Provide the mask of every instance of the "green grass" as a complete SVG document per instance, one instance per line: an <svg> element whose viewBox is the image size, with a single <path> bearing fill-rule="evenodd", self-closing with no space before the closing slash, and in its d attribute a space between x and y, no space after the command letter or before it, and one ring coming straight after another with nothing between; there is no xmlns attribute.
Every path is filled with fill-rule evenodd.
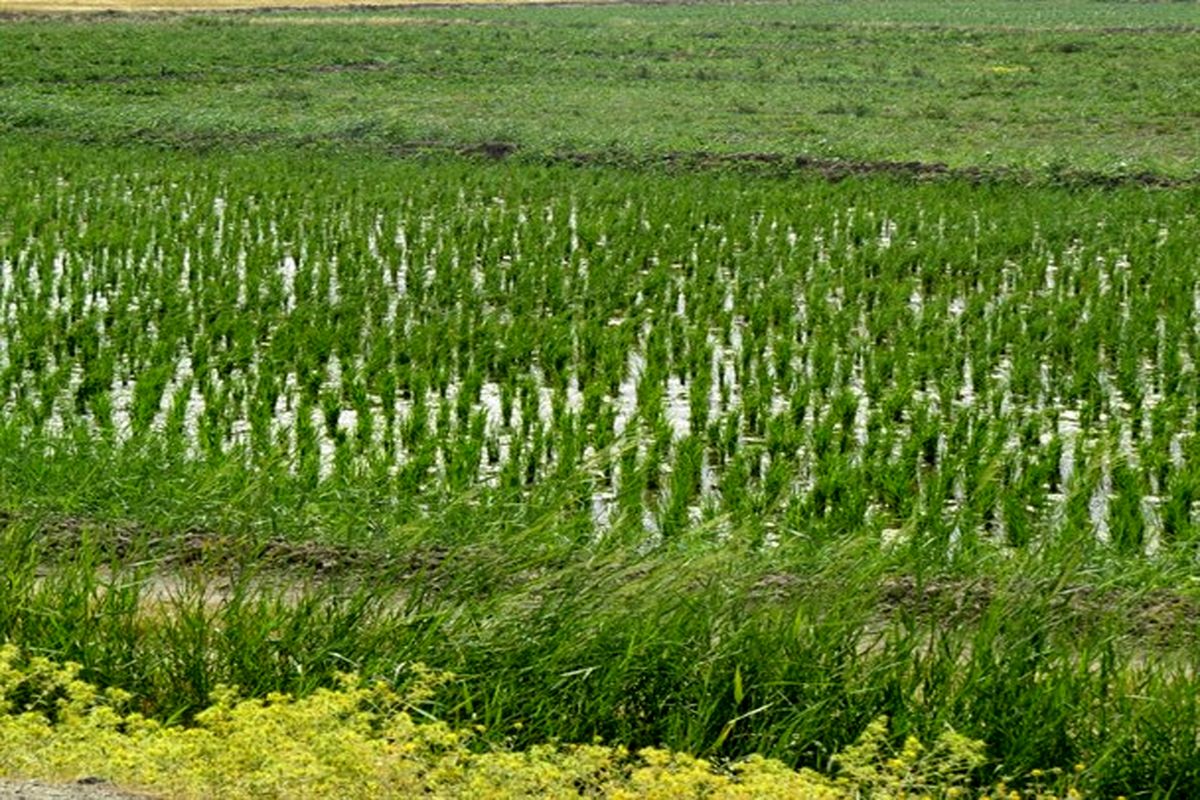
<svg viewBox="0 0 1200 800"><path fill-rule="evenodd" d="M931 3L820 3L641 7L454 9L240 15L188 15L64 21L20 20L0 26L0 119L5 127L92 141L148 141L172 145L339 140L386 149L422 141L455 146L505 140L532 154L613 152L633 156L680 151L763 152L823 158L941 162L957 167L1020 168L1042 173L1071 168L1109 174L1148 171L1177 177L1196 175L1200 104L1190 55L1200 48L1200 13L1194 3L992 3L972 6Z"/></svg>
<svg viewBox="0 0 1200 800"><path fill-rule="evenodd" d="M221 683L308 695L347 669L403 685L414 661L455 672L429 710L457 727L486 726L481 743L520 747L550 740L667 747L724 761L757 752L821 770L881 715L894 742L955 730L988 744L979 783L1083 763L1080 787L1107 797L1200 795L1196 661L1200 592L1193 575L1200 536L1200 191L1193 182L1061 180L1081 176L1195 178L1197 5L1062 2L961 5L922 2L477 9L21 19L0 24L0 553L0 636L35 654L81 662L86 680L133 691L137 710L187 724ZM945 162L961 172L935 180L835 171L831 161ZM514 145L516 158L454 155L487 142ZM718 157L755 151L779 157L762 163ZM822 169L792 170L801 155Z"/></svg>

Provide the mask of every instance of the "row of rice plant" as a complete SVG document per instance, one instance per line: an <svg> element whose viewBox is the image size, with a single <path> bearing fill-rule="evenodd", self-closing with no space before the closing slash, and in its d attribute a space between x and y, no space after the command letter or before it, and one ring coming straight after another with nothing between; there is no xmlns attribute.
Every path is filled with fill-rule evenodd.
<svg viewBox="0 0 1200 800"><path fill-rule="evenodd" d="M1126 552L1146 553L1193 540L1200 475L1195 354L1200 328L1197 218L1180 199L1129 194L1103 204L1062 194L1015 207L1006 191L922 191L883 182L838 187L782 182L753 186L715 179L702 197L646 175L398 165L385 177L131 162L114 172L66 159L6 177L0 217L0 421L50 448L89 439L124 448L153 442L193 460L279 470L310 488L332 479L379 485L400 517L417 517L467 492L515 497L554 477L586 483L594 536L657 542L698 526L717 537L749 519L758 545L871 529L885 545L911 542L949 551L977 541L1019 547L1066 529Z"/></svg>
<svg viewBox="0 0 1200 800"><path fill-rule="evenodd" d="M150 717L190 721L219 683L309 695L347 669L399 683L414 660L457 674L434 698L435 715L502 747L561 740L659 746L724 758L758 753L821 769L881 714L899 743L910 733L931 741L949 727L986 742L990 761L973 776L981 781L1083 762L1080 784L1106 795L1160 785L1196 788L1195 545L1200 468L1196 381L1200 245L1194 193L854 180L839 183L440 160L360 163L345 154L185 154L8 143L0 147L0 537L0 638L83 666L86 680L127 689Z"/></svg>

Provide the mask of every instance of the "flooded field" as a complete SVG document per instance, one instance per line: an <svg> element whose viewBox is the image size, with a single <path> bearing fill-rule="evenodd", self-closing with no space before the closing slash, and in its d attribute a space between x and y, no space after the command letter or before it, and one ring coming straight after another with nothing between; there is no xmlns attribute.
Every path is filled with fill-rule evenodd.
<svg viewBox="0 0 1200 800"><path fill-rule="evenodd" d="M0 141L0 622L0 679L1 723L48 749L0 745L0 775L105 779L182 796L378 796L360 765L401 770L431 796L447 771L331 696L370 704L350 686L375 686L445 765L524 765L513 780L535 780L583 752L570 742L602 742L618 781L686 753L698 786L746 789L755 763L783 782L807 778L847 794L846 775L881 796L967 789L977 796L1135 796L1200 787L1197 546L1200 521L1200 223L1195 185L1183 181L1042 182L982 171L750 171L742 161L621 164L442 148L401 156L330 147L184 150L12 137ZM268 770L262 740L225 737L228 775L174 769L182 751L146 748L143 734L180 748L232 714L229 686L241 686L244 714L295 718L293 743L315 736L312 756L289 750ZM350 716L379 735L364 758L345 751ZM562 778L568 794L609 780L587 760ZM114 752L161 754L113 769ZM679 797L679 773L666 770L664 796ZM851 775L841 753L864 759Z"/></svg>
<svg viewBox="0 0 1200 800"><path fill-rule="evenodd" d="M303 485L366 482L380 486L393 513L416 517L466 494L515 498L546 482L570 482L587 496L593 534L662 542L692 526L726 537L733 523L763 546L871 529L885 545L923 541L951 551L965 542L1018 549L1067 529L1088 529L1098 544L1147 555L1194 536L1200 475L1195 362L1200 325L1199 221L1184 202L1133 191L1103 206L1065 195L1030 209L998 192L973 195L881 183L743 185L714 178L702 195L651 178L507 168L397 167L386 181L321 174L304 187L246 167L190 171L156 166L101 175L61 163L7 182L0 225L0 423L48 450L96 441L117 449L155 445L186 459L286 474Z"/></svg>

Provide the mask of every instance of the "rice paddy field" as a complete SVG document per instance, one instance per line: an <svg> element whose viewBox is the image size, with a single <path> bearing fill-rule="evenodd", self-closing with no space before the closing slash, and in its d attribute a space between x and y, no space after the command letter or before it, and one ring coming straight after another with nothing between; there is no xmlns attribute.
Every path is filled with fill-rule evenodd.
<svg viewBox="0 0 1200 800"><path fill-rule="evenodd" d="M1010 797L1188 797L1200 794L1200 105L1200 11L1194 2L952 4L909 2L250 11L89 16L14 12L0 21L0 580L0 775L67 780L93 776L164 796Z"/></svg>

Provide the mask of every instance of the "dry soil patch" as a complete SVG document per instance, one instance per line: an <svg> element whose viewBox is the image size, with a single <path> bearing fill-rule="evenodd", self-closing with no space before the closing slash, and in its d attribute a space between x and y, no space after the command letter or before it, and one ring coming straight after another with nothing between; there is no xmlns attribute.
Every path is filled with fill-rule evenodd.
<svg viewBox="0 0 1200 800"><path fill-rule="evenodd" d="M148 800L152 795L130 793L118 789L103 780L84 779L71 783L52 783L33 780L0 779L0 800Z"/></svg>
<svg viewBox="0 0 1200 800"><path fill-rule="evenodd" d="M44 13L63 14L106 12L219 11L265 9L374 8L484 5L493 6L549 4L557 0L456 0L432 3L427 0L296 0L0 0L0 14Z"/></svg>

